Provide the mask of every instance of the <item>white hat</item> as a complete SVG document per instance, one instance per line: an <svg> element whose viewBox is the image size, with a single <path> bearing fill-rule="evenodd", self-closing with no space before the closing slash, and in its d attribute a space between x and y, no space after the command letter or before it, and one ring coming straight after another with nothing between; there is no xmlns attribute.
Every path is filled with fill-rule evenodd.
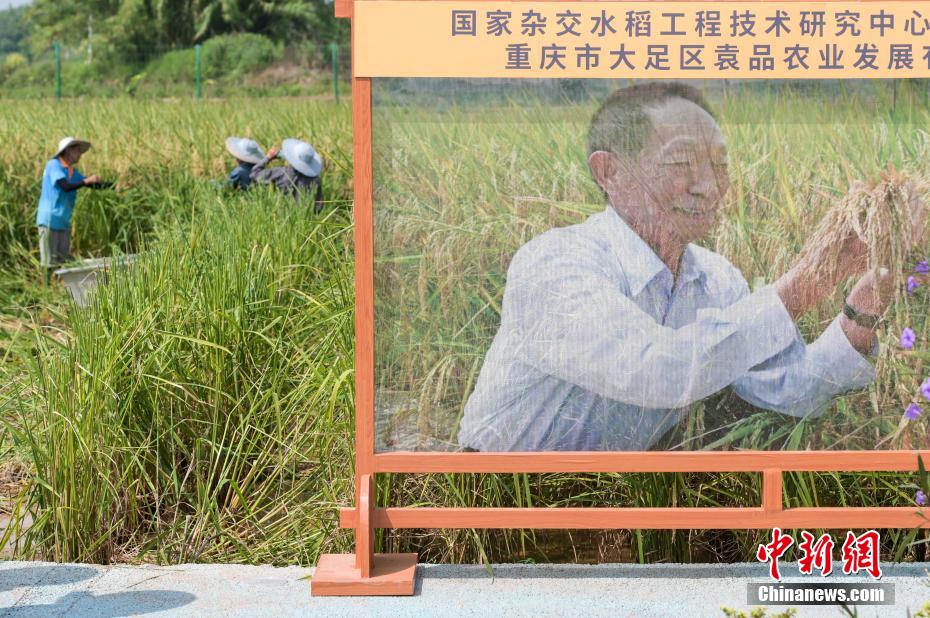
<svg viewBox="0 0 930 618"><path fill-rule="evenodd" d="M310 144L296 139L285 139L282 143L281 153L285 160L300 173L306 176L315 177L320 175L323 165L321 157Z"/></svg>
<svg viewBox="0 0 930 618"><path fill-rule="evenodd" d="M91 148L91 143L85 140L81 140L73 137L65 137L59 142L57 151L54 154L52 158L57 158L68 148L73 145L79 145L82 154Z"/></svg>
<svg viewBox="0 0 930 618"><path fill-rule="evenodd" d="M247 138L235 137L228 137L225 143L227 150L236 158L247 163L256 164L260 162L265 156L264 152L256 141Z"/></svg>

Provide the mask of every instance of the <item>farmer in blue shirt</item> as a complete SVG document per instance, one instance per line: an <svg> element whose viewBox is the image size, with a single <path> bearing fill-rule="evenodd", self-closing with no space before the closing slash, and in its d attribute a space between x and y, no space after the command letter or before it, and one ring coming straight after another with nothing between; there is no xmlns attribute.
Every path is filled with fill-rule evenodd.
<svg viewBox="0 0 930 618"><path fill-rule="evenodd" d="M876 323L891 301L894 277L886 270L867 272L867 247L855 234L829 242L813 237L808 243L832 242L820 254L837 266L833 274L802 258L774 283L752 292L741 272L724 257L694 243L715 229L729 184L727 149L722 132L698 91L684 85L651 83L624 88L610 96L591 121L587 163L608 204L581 224L547 231L519 248L508 269L499 326L464 412L457 440L467 451L646 450L656 443L687 414L691 405L727 387L752 405L796 417L817 416L834 396L869 385L876 373L868 357L874 352ZM808 310L832 296L843 278L860 275L843 308L817 340L806 344L795 324ZM909 244L920 242L925 219L921 202L911 202Z"/></svg>
<svg viewBox="0 0 930 618"><path fill-rule="evenodd" d="M43 175L41 196L39 201L36 221L38 228L41 266L45 269L46 284L50 281L51 268L70 259L71 219L77 193L79 188L102 186L100 176L94 175L85 178L74 166L91 146L90 142L67 136L59 142L58 149L46 165Z"/></svg>
<svg viewBox="0 0 930 618"><path fill-rule="evenodd" d="M225 142L227 150L236 160L237 166L229 173L227 184L239 190L247 190L251 182L250 175L255 164L259 163L266 156L258 143L251 139L239 137L229 137Z"/></svg>

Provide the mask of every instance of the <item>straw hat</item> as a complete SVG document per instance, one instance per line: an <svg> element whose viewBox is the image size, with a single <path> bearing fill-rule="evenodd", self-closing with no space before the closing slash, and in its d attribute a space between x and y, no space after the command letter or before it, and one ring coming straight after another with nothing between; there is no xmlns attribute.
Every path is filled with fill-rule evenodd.
<svg viewBox="0 0 930 618"><path fill-rule="evenodd" d="M258 143L251 139L238 137L228 137L225 143L227 150L236 158L247 163L257 164L266 156Z"/></svg>
<svg viewBox="0 0 930 618"><path fill-rule="evenodd" d="M59 142L57 151L54 154L52 158L57 158L68 148L73 145L79 146L82 154L91 148L91 143L88 141L75 138L70 136L64 138Z"/></svg>
<svg viewBox="0 0 930 618"><path fill-rule="evenodd" d="M282 144L281 153L285 160L300 173L306 176L315 177L320 175L323 165L321 157L310 144L296 139L285 139Z"/></svg>

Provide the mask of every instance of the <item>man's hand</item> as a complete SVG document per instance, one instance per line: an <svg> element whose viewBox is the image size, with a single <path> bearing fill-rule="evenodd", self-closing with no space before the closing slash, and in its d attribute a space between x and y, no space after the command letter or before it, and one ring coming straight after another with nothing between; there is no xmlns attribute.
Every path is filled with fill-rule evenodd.
<svg viewBox="0 0 930 618"><path fill-rule="evenodd" d="M860 278L846 299L846 303L858 313L873 316L881 316L887 309L894 295L894 278L888 269L882 268L877 273L873 270L868 272ZM858 324L845 315L840 315L840 324L850 343L856 350L863 354L868 354L871 350L875 335L874 329Z"/></svg>
<svg viewBox="0 0 930 618"><path fill-rule="evenodd" d="M868 246L851 230L846 237L834 241L828 246L820 246L825 241L819 237L809 239L802 250L801 257L776 283L776 289L781 299L792 318L796 319L833 292L837 284L845 278L865 272L868 265ZM834 265L825 268L824 264Z"/></svg>
<svg viewBox="0 0 930 618"><path fill-rule="evenodd" d="M855 232L849 231L846 237L833 240L829 246L817 245L824 242L820 236L808 240L801 252L801 256L787 273L776 282L778 293L790 315L797 318L833 292L836 286L846 278L864 273L868 267L868 247ZM915 186L908 186L911 196L908 206L907 220L912 225L903 239L905 255L913 247L924 242L927 226L926 210L923 201L917 197L919 191ZM850 188L850 192L864 190L863 181L855 181ZM841 203L833 208L844 208Z"/></svg>
<svg viewBox="0 0 930 618"><path fill-rule="evenodd" d="M83 181L83 185L93 185L101 182L101 177L98 175L93 175L86 177Z"/></svg>
<svg viewBox="0 0 930 618"><path fill-rule="evenodd" d="M267 158L272 159L276 158L280 152L280 148L276 146L274 147L273 147L267 151Z"/></svg>

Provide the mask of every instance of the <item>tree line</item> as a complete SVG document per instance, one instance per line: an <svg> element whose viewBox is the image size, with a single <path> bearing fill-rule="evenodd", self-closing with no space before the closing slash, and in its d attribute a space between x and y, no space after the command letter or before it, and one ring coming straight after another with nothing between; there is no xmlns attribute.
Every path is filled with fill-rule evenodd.
<svg viewBox="0 0 930 618"><path fill-rule="evenodd" d="M320 43L348 42L348 23L334 18L332 0L34 0L32 5L0 12L0 55L17 51L26 55L43 53L56 41L70 48L79 48L92 43L94 53L119 59L135 59L170 50L186 48L218 35L236 33L256 33L286 44L310 40Z"/></svg>

